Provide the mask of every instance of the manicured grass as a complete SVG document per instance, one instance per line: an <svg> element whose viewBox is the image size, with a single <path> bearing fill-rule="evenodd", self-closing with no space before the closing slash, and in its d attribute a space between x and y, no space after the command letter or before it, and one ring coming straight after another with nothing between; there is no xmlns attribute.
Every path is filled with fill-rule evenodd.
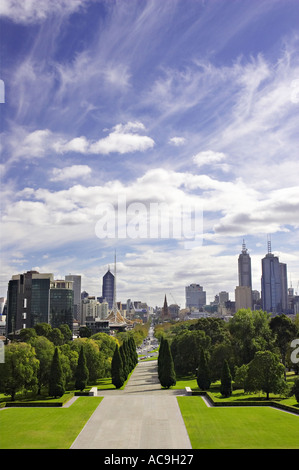
<svg viewBox="0 0 299 470"><path fill-rule="evenodd" d="M299 449L299 417L279 410L268 407L229 407L231 408L207 407L201 396L194 396L192 397L177 397L178 401L185 423L193 449Z"/></svg>
<svg viewBox="0 0 299 470"><path fill-rule="evenodd" d="M11 408L0 410L0 449L68 449L71 445L85 424L101 401L100 397L80 397L68 408Z"/></svg>

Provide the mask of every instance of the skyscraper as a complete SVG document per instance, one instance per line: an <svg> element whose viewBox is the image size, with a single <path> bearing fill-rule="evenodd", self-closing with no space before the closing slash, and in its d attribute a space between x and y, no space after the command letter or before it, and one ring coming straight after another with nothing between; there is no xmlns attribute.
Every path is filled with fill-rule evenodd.
<svg viewBox="0 0 299 470"><path fill-rule="evenodd" d="M251 259L245 244L244 240L243 239L242 250L238 259L238 270L239 282L239 286L246 286L252 288L251 266Z"/></svg>
<svg viewBox="0 0 299 470"><path fill-rule="evenodd" d="M72 332L73 330L73 323L74 317L73 313L74 307L74 293L73 288L72 281L56 280L51 282L50 289L50 305L49 322L53 328L57 328L63 324L67 324Z"/></svg>
<svg viewBox="0 0 299 470"><path fill-rule="evenodd" d="M235 290L235 310L237 311L242 308L252 308L252 287L251 264L251 259L245 244L245 242L243 239L242 250L238 259L238 274L239 284Z"/></svg>
<svg viewBox="0 0 299 470"><path fill-rule="evenodd" d="M38 323L49 322L50 288L50 283L53 279L53 274L49 273L40 273L36 271L27 271L26 273L14 275L8 284L7 305L7 334L11 334L18 330L25 328L32 328Z"/></svg>
<svg viewBox="0 0 299 470"><path fill-rule="evenodd" d="M80 320L81 314L81 276L79 275L66 275L65 278L66 281L71 281L73 282L74 300L74 307L73 311L74 313L74 317L76 320Z"/></svg>
<svg viewBox="0 0 299 470"><path fill-rule="evenodd" d="M262 307L265 311L273 313L284 313L287 309L287 271L286 264L279 262L279 258L271 252L271 242L268 240L268 252L262 260L262 277L261 279Z"/></svg>
<svg viewBox="0 0 299 470"><path fill-rule="evenodd" d="M114 276L111 272L109 267L108 266L108 270L106 273L103 277L102 286L102 298L108 302L108 307L110 311L113 307L114 293Z"/></svg>
<svg viewBox="0 0 299 470"><path fill-rule="evenodd" d="M11 335L25 328L32 328L39 323L49 323L53 327L58 327L62 324L68 324L72 331L73 325L73 295L72 282L68 281L55 281L52 273L40 273L36 271L27 271L26 273L14 275L8 284L7 313L7 334Z"/></svg>

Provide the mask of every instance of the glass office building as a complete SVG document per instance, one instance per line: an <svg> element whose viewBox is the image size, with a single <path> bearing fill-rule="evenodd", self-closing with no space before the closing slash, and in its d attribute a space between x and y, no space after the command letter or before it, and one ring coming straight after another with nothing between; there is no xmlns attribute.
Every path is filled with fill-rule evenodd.
<svg viewBox="0 0 299 470"><path fill-rule="evenodd" d="M74 309L74 295L72 283L71 281L60 281L58 280L51 283L50 294L50 308L49 321L52 328L57 328L63 324L67 324L73 332L73 325L74 317L73 313Z"/></svg>

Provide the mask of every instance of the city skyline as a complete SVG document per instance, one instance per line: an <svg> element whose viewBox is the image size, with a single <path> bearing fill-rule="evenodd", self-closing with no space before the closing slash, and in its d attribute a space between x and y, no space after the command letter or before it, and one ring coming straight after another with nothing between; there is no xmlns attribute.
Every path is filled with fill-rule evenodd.
<svg viewBox="0 0 299 470"><path fill-rule="evenodd" d="M243 240L241 251L236 259L236 266L238 277L238 281L235 287L242 286L247 286L249 275L251 296L252 296L254 291L258 291L262 300L263 280L263 267L266 259L270 256L276 259L282 270L285 283L285 293L287 296L287 289L292 285L295 296L299 294L299 281L296 288L288 277L288 269L287 264L279 261L279 257L272 252L271 243L268 238L267 246L268 251L261 260L261 270L260 287L256 289L251 287L251 258L244 239ZM116 302L125 303L129 300L145 302L151 307L161 307L167 296L169 304L177 304L182 309L187 308L188 298L196 294L187 293L188 290L196 290L202 294L206 300L201 306L211 304L215 302L215 298L220 294L227 294L227 300L236 301L236 288L231 292L223 288L217 291L211 291L207 296L203 286L196 283L192 282L188 285L180 286L181 290L185 290L183 295L174 297L173 292L163 292L164 299L162 303L161 299L152 305L146 298L141 298L137 291L134 297L128 297L124 296L120 298L117 295ZM83 293L96 299L100 299L100 302L104 301L108 302L109 310L113 311L114 287L115 274L110 269L110 265L108 265L106 271L98 281L98 291L85 290L81 289L80 298ZM81 274L70 274L56 277L55 273L47 273L46 276L51 276L60 282L64 280L71 281L74 286L74 318L76 318L76 307L77 299L79 296L78 285L79 283L81 288ZM241 271L244 270L243 261L240 259L245 255L246 260L245 263L245 283L240 282L242 278ZM254 308L254 302L250 305L242 305L237 308ZM19 276L24 274L13 274L11 279ZM287 309L287 299L285 296L285 304L283 309ZM116 269L116 256L115 254L114 269ZM177 303L177 299L182 300ZM277 313L274 308L273 313ZM28 269L27 273L32 272ZM266 307L266 304L260 308Z"/></svg>
<svg viewBox="0 0 299 470"><path fill-rule="evenodd" d="M261 261L267 252L267 235L271 234L273 251L288 268L288 284L299 290L299 191L298 187L299 43L298 29L299 3L293 0L287 2L255 0L229 1L190 1L186 9L186 0L102 1L76 0L38 3L7 0L0 5L2 80L5 95L1 97L1 254L0 297L6 297L8 281L14 273L36 269L41 272L53 272L58 279L70 274L82 276L82 289L100 296L99 282L117 252L117 298L123 301L137 297L151 305L162 305L165 293L170 300L171 294L182 307L185 302L185 286L195 283L204 287L209 304L221 290L229 292L232 299L238 282L238 256L244 238L251 258L252 289L261 291ZM170 211L177 212L181 206L198 210L202 217L193 239L154 236L136 237L131 230L125 237L113 238L101 237L96 229L104 205L116 209L120 197L128 204L118 208L118 221L134 216L134 203L146 210L153 204L166 204Z"/></svg>

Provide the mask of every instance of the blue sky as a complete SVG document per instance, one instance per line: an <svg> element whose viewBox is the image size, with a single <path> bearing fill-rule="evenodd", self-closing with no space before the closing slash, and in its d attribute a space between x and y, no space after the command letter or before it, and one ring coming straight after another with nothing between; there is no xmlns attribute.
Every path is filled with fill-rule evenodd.
<svg viewBox="0 0 299 470"><path fill-rule="evenodd" d="M289 284L296 288L299 280L298 226L299 222L298 156L299 88L299 4L297 0L274 1L254 0L82 0L24 1L1 0L1 78L5 86L5 102L1 104L1 262L0 295L6 296L7 283L13 274L35 268L43 272L53 272L57 278L70 273L82 275L82 287L92 295L101 295L101 279L117 252L118 280L118 300L141 300L153 305L162 305L165 294L183 307L185 303L184 287L192 282L204 286L209 302L221 290L229 291L232 301L237 283L237 260L244 237L252 259L253 287L260 290L261 260L267 250L267 235L271 234L272 250L288 267ZM164 238L140 231L142 216L151 221L153 204L165 204L177 223L183 207L196 210L196 236L192 239L170 235ZM114 214L140 223L125 237L105 237L96 230L103 221L102 207L108 207L108 226Z"/></svg>

